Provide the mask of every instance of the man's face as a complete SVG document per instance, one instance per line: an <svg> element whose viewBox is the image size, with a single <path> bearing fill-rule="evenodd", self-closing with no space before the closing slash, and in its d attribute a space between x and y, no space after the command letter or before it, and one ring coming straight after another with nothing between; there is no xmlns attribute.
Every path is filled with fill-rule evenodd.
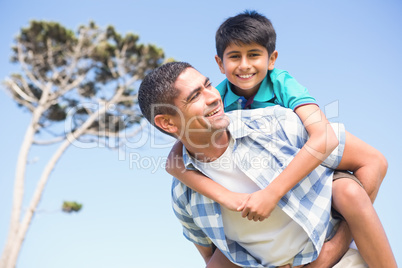
<svg viewBox="0 0 402 268"><path fill-rule="evenodd" d="M181 133L176 133L179 135L185 134L187 138L192 136L196 137L201 134L206 134L206 132L213 132L217 130L224 130L228 126L229 121L225 114L219 92L212 86L208 78L199 73L198 71L192 68L188 68L180 74L174 85L180 92L179 96L175 99L174 103L180 111L172 118Z"/></svg>
<svg viewBox="0 0 402 268"><path fill-rule="evenodd" d="M267 49L259 44L253 43L251 44L244 44L240 45L234 44L229 45L224 51L222 60L217 55L216 58L217 62L221 71L233 85L233 91L238 95L248 98L254 95L258 90L268 71L273 69L277 54L276 50L273 54L276 53L274 57L269 57Z"/></svg>

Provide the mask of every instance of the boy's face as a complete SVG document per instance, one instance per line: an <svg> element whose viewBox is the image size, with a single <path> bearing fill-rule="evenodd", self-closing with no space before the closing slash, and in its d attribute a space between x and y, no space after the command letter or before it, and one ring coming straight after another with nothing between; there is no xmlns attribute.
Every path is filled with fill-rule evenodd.
<svg viewBox="0 0 402 268"><path fill-rule="evenodd" d="M273 69L278 54L276 50L269 56L266 48L256 43L239 45L232 43L225 49L222 59L217 56L215 58L219 66L221 72L226 75L227 78L233 86L232 90L238 95L248 98L255 94L258 90L261 83L265 77L268 71Z"/></svg>

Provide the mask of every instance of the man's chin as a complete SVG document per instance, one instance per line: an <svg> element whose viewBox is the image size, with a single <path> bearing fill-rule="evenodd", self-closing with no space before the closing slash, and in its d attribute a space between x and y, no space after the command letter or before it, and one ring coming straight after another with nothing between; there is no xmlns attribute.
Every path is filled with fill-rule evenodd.
<svg viewBox="0 0 402 268"><path fill-rule="evenodd" d="M211 122L210 120L210 125L214 128L218 129L225 128L229 125L230 121L229 117L225 114L222 114L221 116L214 118Z"/></svg>

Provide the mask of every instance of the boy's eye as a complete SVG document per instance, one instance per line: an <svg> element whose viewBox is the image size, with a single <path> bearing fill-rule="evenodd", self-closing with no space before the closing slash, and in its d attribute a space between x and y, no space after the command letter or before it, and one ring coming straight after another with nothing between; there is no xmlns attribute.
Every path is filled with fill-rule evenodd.
<svg viewBox="0 0 402 268"><path fill-rule="evenodd" d="M231 59L236 59L241 57L238 55L232 55L228 57Z"/></svg>
<svg viewBox="0 0 402 268"><path fill-rule="evenodd" d="M261 55L258 53L254 53L249 55L251 56L249 57L257 57Z"/></svg>

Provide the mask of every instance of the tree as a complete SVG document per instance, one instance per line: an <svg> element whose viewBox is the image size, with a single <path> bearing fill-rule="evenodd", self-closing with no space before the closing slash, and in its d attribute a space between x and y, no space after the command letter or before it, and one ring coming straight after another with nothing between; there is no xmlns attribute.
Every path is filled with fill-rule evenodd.
<svg viewBox="0 0 402 268"><path fill-rule="evenodd" d="M14 268L23 242L47 183L51 172L67 148L75 141L96 142L103 141L106 147L120 146L123 136L138 134L146 124L138 108L136 86L149 71L161 65L165 59L163 50L153 45L139 44L137 35L131 34L119 35L112 26L102 29L92 22L84 26L80 26L76 33L55 22L32 21L28 27L22 29L15 39L11 61L20 64L22 68L21 73L13 74L3 82L12 99L21 107L33 114L21 146L16 167L12 209L8 236L0 262L1 268ZM34 145L43 145L45 144L57 144L57 148L43 169L26 212L21 212L24 195L24 185L28 153Z"/></svg>
<svg viewBox="0 0 402 268"><path fill-rule="evenodd" d="M75 212L79 212L81 210L82 206L83 205L74 201L65 201L63 202L62 211L68 213Z"/></svg>

